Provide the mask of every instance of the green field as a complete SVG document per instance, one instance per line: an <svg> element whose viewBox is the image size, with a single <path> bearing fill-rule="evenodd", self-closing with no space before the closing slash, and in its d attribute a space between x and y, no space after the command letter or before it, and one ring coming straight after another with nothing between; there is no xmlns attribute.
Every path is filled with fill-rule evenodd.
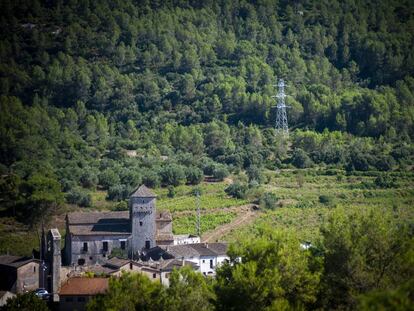
<svg viewBox="0 0 414 311"><path fill-rule="evenodd" d="M319 235L319 227L333 209L339 206L361 208L390 208L397 212L410 222L414 219L414 178L412 173L390 173L394 180L393 187L384 189L374 187L375 172L346 176L344 171L330 171L319 169L310 169L306 170L284 170L280 172L266 171L268 182L260 187L259 193L272 192L279 198L274 210L262 210L253 223L237 228L223 238L229 241L236 241L254 235L256 228L268 225L274 228L292 229L304 240L314 241ZM223 190L228 186L223 182L216 183L203 183L198 186L183 185L175 188L175 194L174 198L168 197L168 188L159 188L154 190L158 196L157 209L171 211L173 215L173 230L175 234L196 233L196 199L194 195L195 189L201 190L200 205L202 211L201 224L202 233L213 230L219 226L230 222L238 215L232 210L220 210L228 207L243 205L250 202L246 199L236 199L228 196ZM33 248L38 248L38 238L37 229L30 229L10 217L0 218L0 252L25 255L30 255ZM102 191L91 192L94 207L83 211L95 209L101 210L114 209L119 203L105 200L106 192ZM63 219L66 211L80 209L74 206L67 205L61 208L61 214L49 226L56 226L64 232Z"/></svg>
<svg viewBox="0 0 414 311"><path fill-rule="evenodd" d="M217 212L200 215L201 223L201 234L207 231L212 230L219 226L224 224L229 223L236 217L236 212L231 212L225 211L227 212ZM174 219L173 228L174 234L184 234L188 233L192 234L196 234L196 215L191 215L189 216L184 216L178 217Z"/></svg>
<svg viewBox="0 0 414 311"><path fill-rule="evenodd" d="M272 192L280 199L275 209L265 211L253 223L248 226L232 232L225 237L229 241L236 241L255 234L258 227L269 226L276 228L294 230L302 240L315 241L319 236L319 227L334 208L341 206L346 208L367 209L371 208L380 209L391 209L404 219L412 222L414 218L414 180L412 173L390 173L395 179L395 186L385 189L375 188L373 184L375 179L375 173L370 172L365 175L356 175L344 176L342 172L335 175L325 175L326 171L314 170L306 171L285 171L278 174L274 172L267 172L271 180L264 187L265 191ZM298 175L302 175L302 185L298 184ZM328 198L328 202L322 203L321 197Z"/></svg>
<svg viewBox="0 0 414 311"><path fill-rule="evenodd" d="M192 210L196 210L196 197L194 194L194 189L199 189L201 193L200 198L200 207L203 209L212 209L223 208L242 205L248 203L248 201L244 199L236 199L228 196L224 191L224 190L228 185L222 182L212 183L206 183L204 182L197 186L190 186L184 185L175 188L176 193L173 198L168 198L168 190L164 188L155 189L156 194L158 195L157 202L157 208L171 211L172 212Z"/></svg>

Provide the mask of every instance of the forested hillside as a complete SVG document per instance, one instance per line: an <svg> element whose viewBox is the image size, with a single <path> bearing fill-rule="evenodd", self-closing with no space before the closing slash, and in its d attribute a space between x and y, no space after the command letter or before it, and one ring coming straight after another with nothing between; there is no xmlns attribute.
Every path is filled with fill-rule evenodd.
<svg viewBox="0 0 414 311"><path fill-rule="evenodd" d="M132 187L142 182L152 187L200 183L203 173L222 179L231 172L247 169L254 173L258 168L308 167L315 164L357 170L382 170L403 169L412 164L414 127L414 7L411 1L148 1L8 1L0 3L0 79L1 83L0 122L1 204L33 222L62 201L86 206L91 204L86 189L108 189L108 199L125 199ZM275 84L280 77L287 81L288 116L291 132L288 143L273 130L275 115Z"/></svg>

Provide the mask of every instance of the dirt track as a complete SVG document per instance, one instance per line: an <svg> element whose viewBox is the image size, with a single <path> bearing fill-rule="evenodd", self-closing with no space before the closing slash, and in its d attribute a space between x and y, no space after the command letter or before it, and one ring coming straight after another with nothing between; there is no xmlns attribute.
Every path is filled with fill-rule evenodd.
<svg viewBox="0 0 414 311"><path fill-rule="evenodd" d="M238 216L231 222L218 227L211 231L204 233L201 238L202 242L214 242L220 240L221 238L232 230L243 225L250 223L258 216L259 212L253 209L254 205L250 204L241 206L227 209L230 210L234 210L238 212Z"/></svg>

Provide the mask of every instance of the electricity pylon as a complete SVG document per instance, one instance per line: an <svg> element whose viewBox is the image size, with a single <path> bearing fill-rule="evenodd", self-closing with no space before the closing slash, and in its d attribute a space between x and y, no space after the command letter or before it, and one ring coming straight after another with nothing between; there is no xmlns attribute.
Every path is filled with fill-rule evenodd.
<svg viewBox="0 0 414 311"><path fill-rule="evenodd" d="M272 96L277 98L277 104L276 108L277 108L276 114L275 129L277 133L286 134L284 135L289 135L289 131L288 124L286 108L288 108L285 103L285 98L286 96L284 88L285 88L285 84L283 79L280 79L278 85L277 83L278 88L278 92L276 96Z"/></svg>

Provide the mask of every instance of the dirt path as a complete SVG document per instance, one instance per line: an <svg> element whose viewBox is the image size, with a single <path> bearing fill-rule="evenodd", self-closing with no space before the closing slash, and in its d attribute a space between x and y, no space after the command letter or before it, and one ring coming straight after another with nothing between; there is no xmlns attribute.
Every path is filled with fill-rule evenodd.
<svg viewBox="0 0 414 311"><path fill-rule="evenodd" d="M218 227L211 231L204 233L201 238L202 242L214 242L221 239L225 235L234 229L241 226L241 225L245 225L250 223L258 216L259 212L253 209L253 204L248 205L240 206L238 212L239 210L239 215L231 222Z"/></svg>

